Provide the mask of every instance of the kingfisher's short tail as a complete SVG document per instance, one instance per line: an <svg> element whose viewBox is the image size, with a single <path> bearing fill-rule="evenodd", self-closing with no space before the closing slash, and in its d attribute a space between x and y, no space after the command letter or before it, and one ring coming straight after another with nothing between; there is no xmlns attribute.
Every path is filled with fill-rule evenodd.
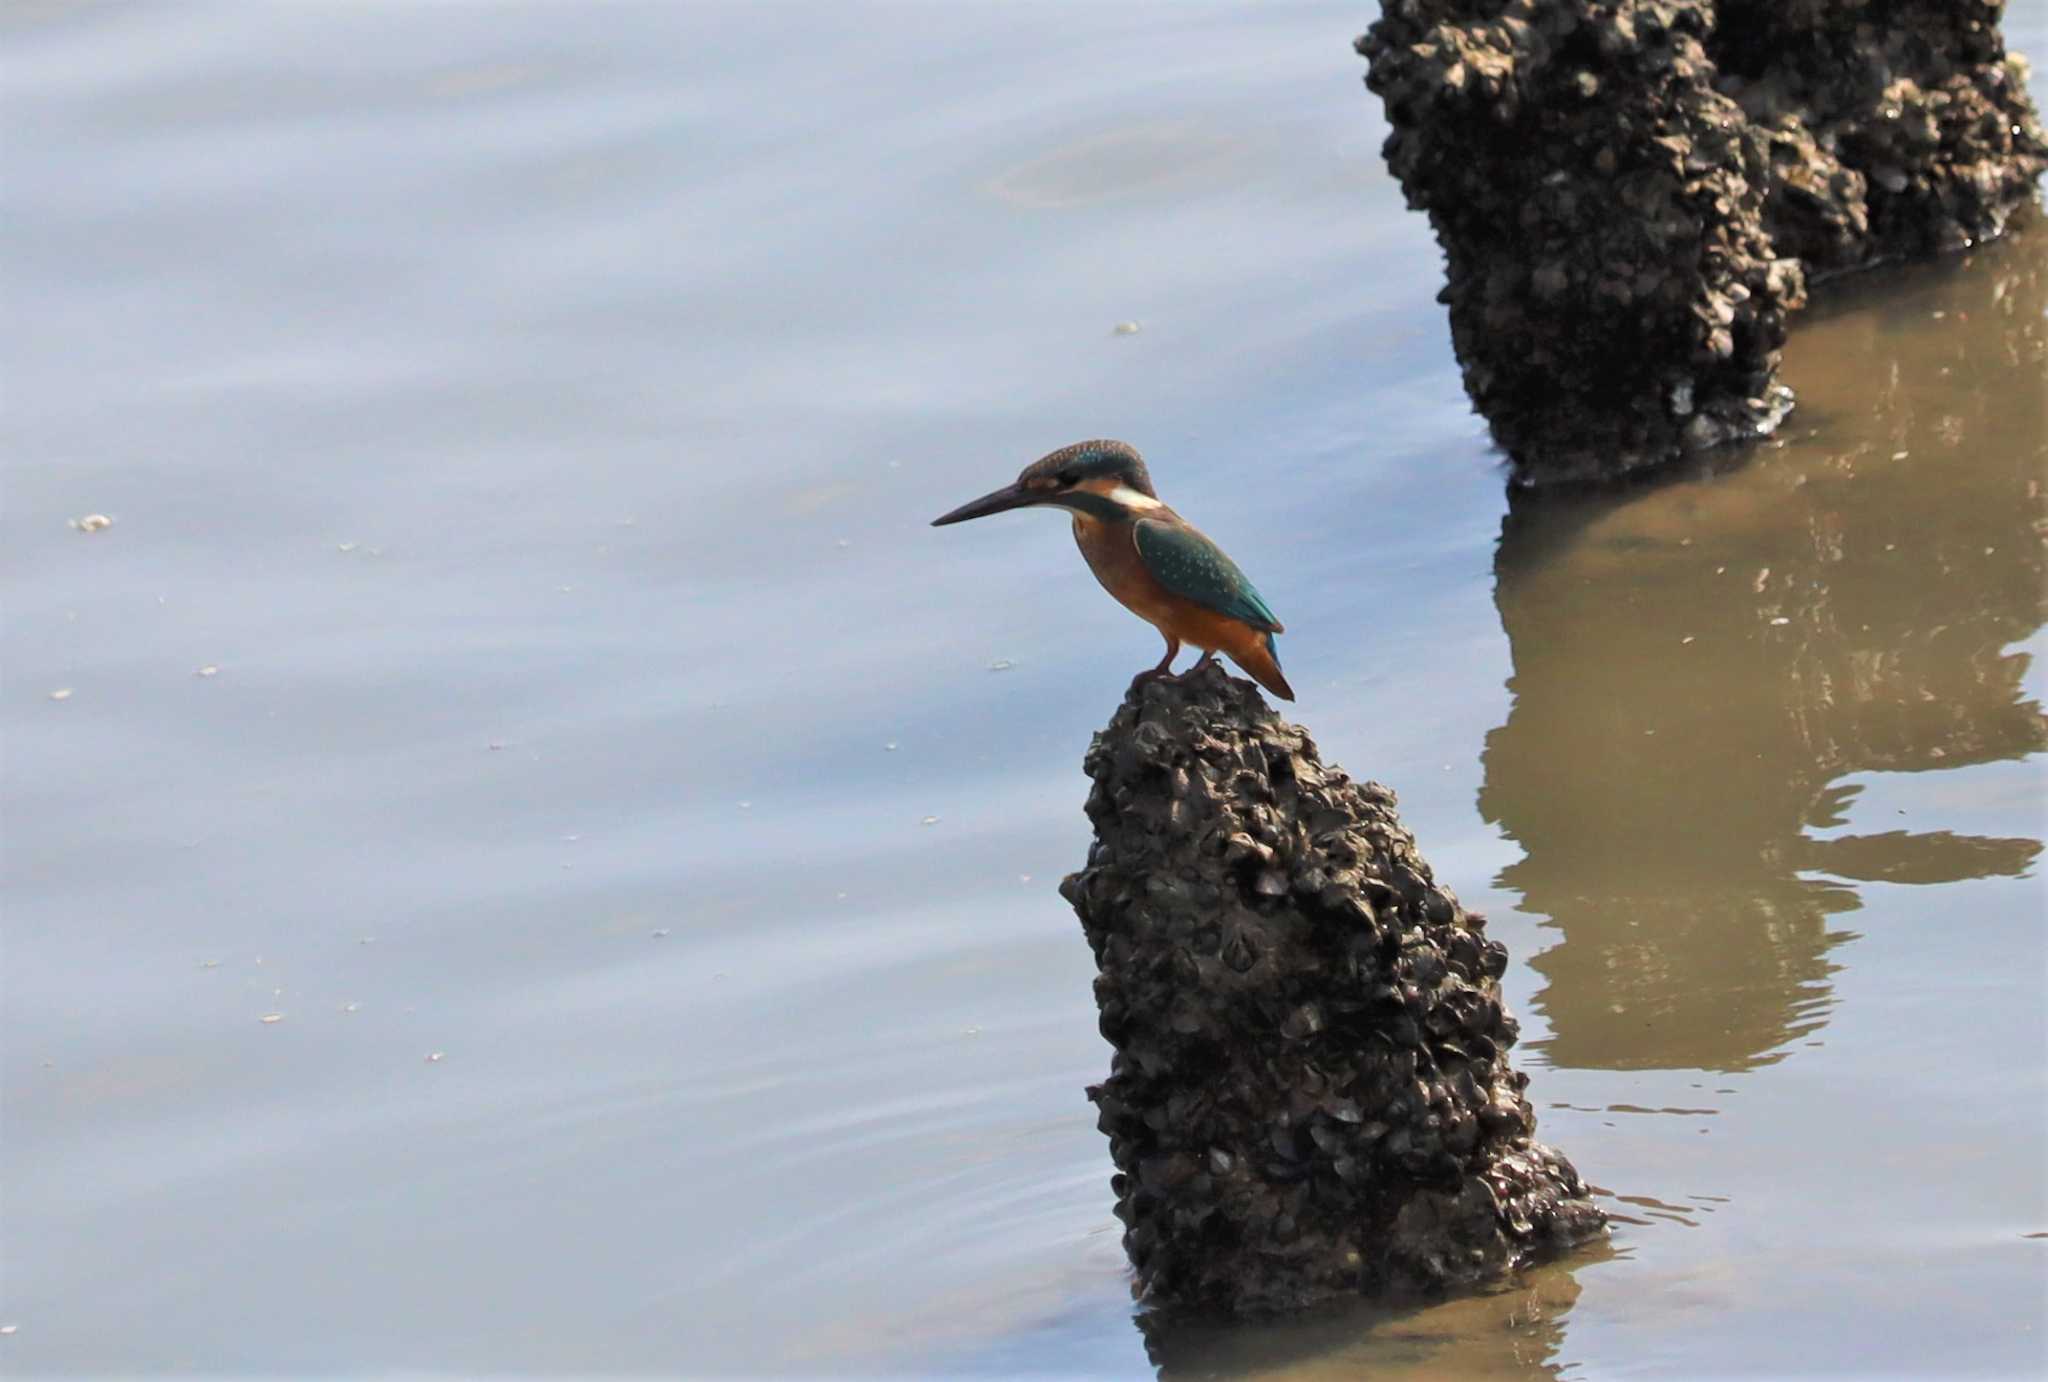
<svg viewBox="0 0 2048 1382"><path fill-rule="evenodd" d="M1264 633L1244 645L1241 651L1232 651L1232 657L1257 683L1282 700L1292 702L1295 696L1281 669L1274 637L1271 633Z"/></svg>

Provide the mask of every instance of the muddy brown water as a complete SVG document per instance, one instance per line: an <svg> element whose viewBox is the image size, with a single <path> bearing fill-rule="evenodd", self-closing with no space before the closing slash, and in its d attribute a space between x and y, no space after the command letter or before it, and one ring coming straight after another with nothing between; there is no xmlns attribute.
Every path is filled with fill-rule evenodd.
<svg viewBox="0 0 2048 1382"><path fill-rule="evenodd" d="M1802 403L1778 442L1663 485L1512 505L1449 358L1433 246L1376 159L1383 128L1348 47L1358 10L880 8L224 6L33 4L6 12L4 609L4 952L0 952L0 1366L10 1376L162 1372L1452 1376L2023 1373L2041 1367L2048 1277L2041 756L2048 225L1947 262L1832 284L1796 328L1785 370ZM1290 625L1281 650L1325 756L1396 787L1427 857L1505 941L1543 1135L1568 1150L1619 1218L1613 1243L1463 1300L1232 1330L1134 1317L1085 1084L1103 1072L1085 944L1052 887L1086 852L1079 755L1155 642L1090 582L1059 522L1030 514L933 534L924 523L1057 443L1103 433L1143 445L1167 497L1226 544ZM2012 15L2015 46L2048 51L2042 18Z"/></svg>

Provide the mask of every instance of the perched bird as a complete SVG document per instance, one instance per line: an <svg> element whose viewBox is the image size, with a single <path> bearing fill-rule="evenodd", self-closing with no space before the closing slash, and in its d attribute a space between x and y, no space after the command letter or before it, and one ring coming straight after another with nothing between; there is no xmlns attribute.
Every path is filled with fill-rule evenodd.
<svg viewBox="0 0 2048 1382"><path fill-rule="evenodd" d="M933 520L938 527L1025 506L1055 506L1071 511L1074 537L1091 570L1111 596L1159 630L1168 645L1165 657L1131 684L1166 676L1183 643L1204 650L1191 672L1223 652L1276 697L1295 699L1278 662L1274 638L1284 628L1247 578L1220 548L1157 497L1140 453L1122 441L1092 440L1058 449L1026 467L1015 482Z"/></svg>

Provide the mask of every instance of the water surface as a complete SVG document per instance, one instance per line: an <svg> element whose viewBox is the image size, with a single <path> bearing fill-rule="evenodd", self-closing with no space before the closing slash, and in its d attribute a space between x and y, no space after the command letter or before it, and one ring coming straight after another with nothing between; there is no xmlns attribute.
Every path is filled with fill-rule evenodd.
<svg viewBox="0 0 2048 1382"><path fill-rule="evenodd" d="M2048 231L1823 295L1787 352L1801 411L1748 462L1602 499L1515 503L1456 382L1431 242L1377 159L1384 128L1349 48L1357 7L1159 8L563 6L71 5L7 13L5 582L5 930L0 1345L9 1375L194 1371L1357 1375L2024 1371L2043 1362L2044 1187L2041 646ZM1086 1084L1104 1073L1087 949L1053 885L1086 855L1079 756L1157 640L1094 589L1059 522L1033 514L933 534L924 523L1057 444L1103 434L1137 441L1167 497L1226 544L1287 620L1287 669L1326 756L1395 786L1428 858L1507 942L1541 1123L1623 1216L1612 1246L1421 1313L1347 1312L1280 1328L1223 1331L1134 1318ZM2041 20L2012 16L2014 42L2043 50Z"/></svg>

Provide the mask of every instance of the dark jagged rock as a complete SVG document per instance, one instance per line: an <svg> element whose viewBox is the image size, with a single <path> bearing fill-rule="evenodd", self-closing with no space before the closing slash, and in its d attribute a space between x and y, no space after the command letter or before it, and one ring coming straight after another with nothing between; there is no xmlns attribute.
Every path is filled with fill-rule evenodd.
<svg viewBox="0 0 2048 1382"><path fill-rule="evenodd" d="M1113 1182L1139 1294L1159 1304L1256 1315L1355 1293L1426 1293L1491 1277L1524 1260L1603 1232L1604 1220L1568 1160L1533 1140L1535 1116L1506 1054L1518 1035L1499 993L1507 954L1434 878L1396 814L1393 793L1323 764L1306 733L1276 716L1251 685L1215 669L1135 688L1086 755L1095 839L1087 867L1062 882L1095 952L1101 1032L1116 1050L1108 1080L1090 1090L1118 1170Z"/></svg>
<svg viewBox="0 0 2048 1382"><path fill-rule="evenodd" d="M1878 260L1963 248L2001 233L2012 210L2025 201L2048 159L2048 143L2027 95L2025 62L2005 51L1998 26L2004 6L1999 0L1893 0L1880 6L1861 0L1717 0L1718 23L1712 50L1722 84L1770 139L1775 173L1765 219L1782 252L1798 256L1817 272L1854 268Z"/></svg>
<svg viewBox="0 0 2048 1382"><path fill-rule="evenodd" d="M1654 464L1683 451L1770 431L1791 402L1775 378L1787 315L1805 302L1799 263L1779 255L1763 225L1769 154L1735 102L1714 89L1715 69L1705 50L1713 12L1703 0L1597 5L1544 0L1484 5L1450 0L1386 0L1383 17L1359 43L1393 129L1384 151L1412 206L1427 211L1446 252L1451 330L1468 392L1525 480L1591 480Z"/></svg>
<svg viewBox="0 0 2048 1382"><path fill-rule="evenodd" d="M2048 162L2048 144L2026 98L2023 63L2005 53L1996 27L2002 6L1977 0L1468 0L1383 0L1383 16L1358 43L1392 128L1384 153L1413 207L1427 211L1446 254L1451 329L1468 392L1526 484L1609 478L1773 429L1792 401L1776 376L1787 316L1804 305L1806 275L1969 243L1998 232Z"/></svg>

